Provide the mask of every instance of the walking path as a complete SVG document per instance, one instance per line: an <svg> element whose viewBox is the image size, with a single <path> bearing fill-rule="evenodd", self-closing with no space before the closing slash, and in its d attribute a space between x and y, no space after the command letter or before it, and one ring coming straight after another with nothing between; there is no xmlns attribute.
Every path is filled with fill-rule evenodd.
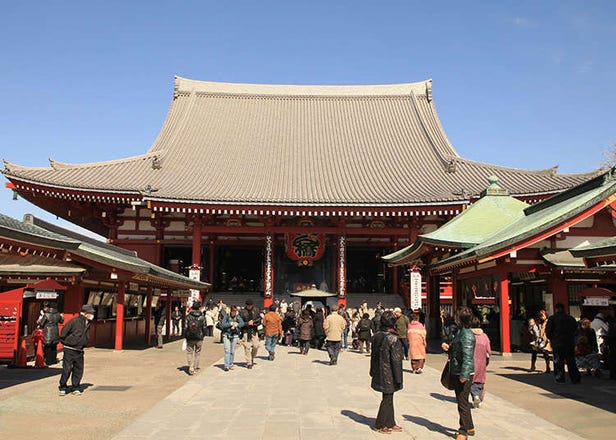
<svg viewBox="0 0 616 440"><path fill-rule="evenodd" d="M221 369L223 349L217 338L206 338L201 357L202 372L192 377L185 373L186 355L181 350L181 339L166 343L163 350L140 347L117 352L110 349L86 349L84 383L87 388L82 396L57 396L60 365L44 369L0 368L0 439L37 438L71 440L88 440L170 438L244 439L360 439L390 438L371 430L380 402L380 394L370 390L369 357L353 351L342 353L337 366L329 366L325 351L311 350L307 356L299 355L297 348L278 347L275 362L266 361L262 343L257 363L252 370L245 369L243 350L238 346L235 369L227 373ZM616 416L616 381L583 377L581 385L556 385L551 374L529 373L530 354L515 353L508 357L494 355L488 368L487 395L484 408L473 411L477 434L473 439L612 439ZM453 392L444 389L439 382L440 369L445 359L443 354L429 354L424 375L408 373L409 363L405 362L404 390L395 394L396 421L404 428L404 433L391 435L391 439L452 439L458 419Z"/></svg>
<svg viewBox="0 0 616 440"><path fill-rule="evenodd" d="M245 369L241 349L236 354L236 365L232 371L223 372L220 361L209 367L166 398L116 436L116 440L165 438L202 439L240 439L244 438L276 440L309 439L369 439L385 437L371 429L382 396L369 388L369 357L355 352L342 352L337 366L329 366L326 351L311 350L307 356L300 355L297 348L278 347L275 361L269 361L262 356L252 370ZM422 375L405 374L404 389L394 395L397 423L404 428L404 432L391 434L396 439L437 439L452 438L457 428L457 412L453 393L440 386L438 369L427 367ZM473 412L478 439L577 439L582 438L498 397L488 393L484 407Z"/></svg>

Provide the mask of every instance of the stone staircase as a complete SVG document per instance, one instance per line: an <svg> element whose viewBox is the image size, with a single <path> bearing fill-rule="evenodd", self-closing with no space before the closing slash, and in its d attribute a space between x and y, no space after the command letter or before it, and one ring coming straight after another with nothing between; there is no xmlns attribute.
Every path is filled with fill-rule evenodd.
<svg viewBox="0 0 616 440"><path fill-rule="evenodd" d="M352 308L359 307L365 300L370 308L374 308L379 302L387 309L392 309L396 307L401 307L404 311L404 302L401 296L390 294L365 293L349 293L347 296L347 306ZM258 292L212 292L205 295L204 302L211 298L215 303L221 298L225 304L243 306L247 299L251 299L258 306L263 305L263 296ZM275 299L282 300L283 298L289 303L296 299L288 295L282 294L275 296ZM331 298L328 303L333 301L335 297Z"/></svg>

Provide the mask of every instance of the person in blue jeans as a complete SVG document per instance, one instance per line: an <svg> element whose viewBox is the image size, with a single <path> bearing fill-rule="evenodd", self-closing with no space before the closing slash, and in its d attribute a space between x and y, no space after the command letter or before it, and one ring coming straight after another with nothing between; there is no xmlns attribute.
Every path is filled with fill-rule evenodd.
<svg viewBox="0 0 616 440"><path fill-rule="evenodd" d="M222 336L224 347L224 370L229 371L233 366L235 350L238 341L241 333L241 329L244 327L244 323L240 315L239 316L237 305L232 305L229 313L224 315L221 325L222 329Z"/></svg>
<svg viewBox="0 0 616 440"><path fill-rule="evenodd" d="M276 310L276 305L270 305L268 313L263 317L262 322L264 327L265 337L265 347L268 352L268 359L273 362L275 355L275 346L283 333L282 328L282 319Z"/></svg>

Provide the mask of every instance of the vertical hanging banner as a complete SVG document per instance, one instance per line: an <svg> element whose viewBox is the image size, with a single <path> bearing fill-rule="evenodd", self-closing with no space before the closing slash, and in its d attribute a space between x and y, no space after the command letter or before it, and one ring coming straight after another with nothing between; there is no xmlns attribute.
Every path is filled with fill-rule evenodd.
<svg viewBox="0 0 616 440"><path fill-rule="evenodd" d="M273 294L272 272L273 246L273 239L272 234L267 234L265 238L265 264L264 273L264 294L265 298L271 298Z"/></svg>
<svg viewBox="0 0 616 440"><path fill-rule="evenodd" d="M411 310L416 310L421 309L421 300L422 278L421 273L417 271L410 271L410 306Z"/></svg>
<svg viewBox="0 0 616 440"><path fill-rule="evenodd" d="M338 278L339 280L338 287L339 293L339 297L346 297L346 239L344 235L339 236L339 262L338 266L339 270L339 274Z"/></svg>
<svg viewBox="0 0 616 440"><path fill-rule="evenodd" d="M201 271L199 267L194 265L189 268L189 277L191 280L200 281ZM199 300L199 290L195 289L190 289L190 296L188 300L188 307L191 307L194 302Z"/></svg>

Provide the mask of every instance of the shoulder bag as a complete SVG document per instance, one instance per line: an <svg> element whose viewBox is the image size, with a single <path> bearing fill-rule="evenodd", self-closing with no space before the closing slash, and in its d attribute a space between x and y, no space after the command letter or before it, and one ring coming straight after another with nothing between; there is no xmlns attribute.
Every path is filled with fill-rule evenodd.
<svg viewBox="0 0 616 440"><path fill-rule="evenodd" d="M440 380L442 385L447 389L450 390L454 390L455 388L455 381L457 378L456 376L451 374L450 371L450 364L449 360L447 360L442 371Z"/></svg>

